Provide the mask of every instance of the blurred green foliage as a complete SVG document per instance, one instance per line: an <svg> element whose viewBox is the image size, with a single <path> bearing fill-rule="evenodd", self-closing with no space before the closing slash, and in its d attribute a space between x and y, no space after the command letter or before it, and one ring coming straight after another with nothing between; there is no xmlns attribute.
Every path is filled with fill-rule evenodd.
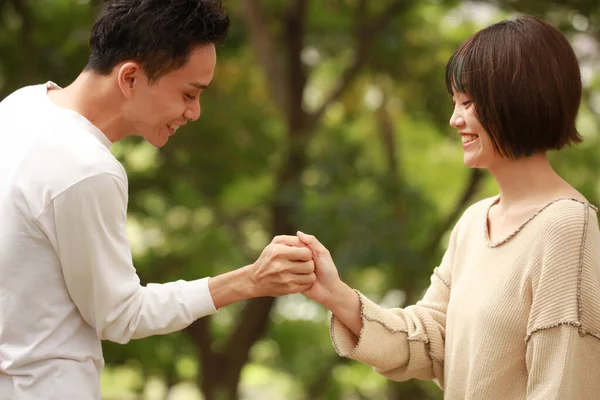
<svg viewBox="0 0 600 400"><path fill-rule="evenodd" d="M599 204L598 116L600 112L600 79L598 57L600 7L598 1L570 1L516 0L477 2L442 0L320 0L228 0L233 22L229 39L220 49L215 81L202 97L202 119L180 131L161 151L133 138L114 145L111 150L124 164L130 176L129 230L136 266L144 283L213 276L252 262L275 234L293 234L298 229L315 234L331 251L344 280L386 307L402 306L418 300L446 246L447 232L467 205L496 192L495 184L486 174L464 168L459 138L447 124L452 108L444 83L444 64L458 44L481 27L519 12L539 14L561 28L573 43L581 60L586 93L578 123L586 143L551 156L556 169L594 203ZM183 393L201 393L206 399L442 399L442 392L431 382L391 383L362 364L337 357L330 343L327 312L300 295L236 304L177 333L133 341L125 346L104 342L107 369L102 379L105 399L146 398L186 398ZM51 80L64 86L74 79L87 62L89 32L101 0L0 0L0 99L22 86Z"/></svg>

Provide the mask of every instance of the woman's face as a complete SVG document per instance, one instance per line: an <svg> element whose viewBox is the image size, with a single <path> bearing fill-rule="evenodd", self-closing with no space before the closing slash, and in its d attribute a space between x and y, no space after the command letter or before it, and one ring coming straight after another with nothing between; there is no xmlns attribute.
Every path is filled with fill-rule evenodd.
<svg viewBox="0 0 600 400"><path fill-rule="evenodd" d="M466 93L458 92L454 89L452 98L454 105L454 110L449 122L452 127L458 130L462 141L462 146L464 150L464 164L470 168L489 168L502 158L495 150L489 135L487 131L483 128L476 115L475 105Z"/></svg>

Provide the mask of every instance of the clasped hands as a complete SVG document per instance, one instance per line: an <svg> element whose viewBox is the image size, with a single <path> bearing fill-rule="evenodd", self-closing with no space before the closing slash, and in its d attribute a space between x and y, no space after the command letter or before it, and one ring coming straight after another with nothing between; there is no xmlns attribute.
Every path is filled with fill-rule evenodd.
<svg viewBox="0 0 600 400"><path fill-rule="evenodd" d="M272 241L263 251L256 262L251 265L251 279L257 291L257 296L269 296L273 297L296 293L302 293L309 298L324 305L330 300L337 286L341 284L338 273L329 251L313 236L298 232L296 236L283 235L275 237Z"/></svg>

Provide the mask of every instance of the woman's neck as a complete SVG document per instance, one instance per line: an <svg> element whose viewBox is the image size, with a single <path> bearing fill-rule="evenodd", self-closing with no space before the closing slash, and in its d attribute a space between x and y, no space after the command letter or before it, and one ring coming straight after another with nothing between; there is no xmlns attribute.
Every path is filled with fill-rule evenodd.
<svg viewBox="0 0 600 400"><path fill-rule="evenodd" d="M574 197L586 200L555 172L545 154L537 154L530 157L517 160L504 159L489 170L496 181L500 191L500 200L499 204L502 209L507 210L515 207L526 206L544 203L553 200L558 197Z"/></svg>

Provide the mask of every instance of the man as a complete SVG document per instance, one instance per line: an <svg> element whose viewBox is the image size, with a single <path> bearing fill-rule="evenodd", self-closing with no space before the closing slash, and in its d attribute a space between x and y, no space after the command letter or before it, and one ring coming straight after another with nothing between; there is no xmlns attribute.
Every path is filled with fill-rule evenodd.
<svg viewBox="0 0 600 400"><path fill-rule="evenodd" d="M139 135L155 146L162 147L181 125L200 118L200 95L212 80L216 61L215 45L225 38L230 21L219 0L116 0L106 8L93 27L90 43L91 53L88 65L73 83L63 89L52 83L21 88L0 103L0 136L4 145L0 149L0 399L77 399L100 399L99 378L103 364L100 339L124 343L132 339L177 331L229 304L254 297L283 295L307 290L315 280L312 252L294 236L276 237L255 263L216 277L141 286L132 263L129 243L126 235L127 177L123 168L107 149L113 143L130 135Z"/></svg>

